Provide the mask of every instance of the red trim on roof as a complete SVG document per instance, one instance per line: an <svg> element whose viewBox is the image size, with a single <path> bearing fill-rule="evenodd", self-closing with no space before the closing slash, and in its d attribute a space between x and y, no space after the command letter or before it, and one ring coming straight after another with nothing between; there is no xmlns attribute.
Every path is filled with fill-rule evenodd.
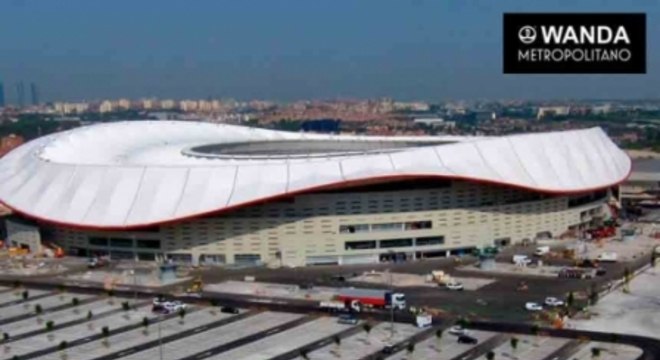
<svg viewBox="0 0 660 360"><path fill-rule="evenodd" d="M509 187L552 195L567 195L584 193L603 189L621 184L630 176L632 169L631 165L626 176L613 183L597 187L574 190L562 190L538 188L517 184L484 179L452 175L423 174L389 175L372 177L354 180L343 181L316 186L245 202L226 207L185 216L147 223L135 224L123 226L114 226L92 225L63 222L30 214L13 207L1 200L0 203L20 215L37 221L70 228L85 230L100 230L111 231L136 230L149 227L166 225L211 215L218 215L249 206L271 202L290 197L317 191L364 185L375 183L426 178L432 178L465 181L482 184Z"/></svg>

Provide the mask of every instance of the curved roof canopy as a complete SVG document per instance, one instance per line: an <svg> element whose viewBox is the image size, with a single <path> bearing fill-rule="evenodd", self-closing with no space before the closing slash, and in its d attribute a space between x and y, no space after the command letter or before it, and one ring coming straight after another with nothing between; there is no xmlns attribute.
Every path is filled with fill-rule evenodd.
<svg viewBox="0 0 660 360"><path fill-rule="evenodd" d="M455 178L511 186L549 193L575 193L607 187L621 182L628 176L631 166L629 157L615 145L600 128L561 132L528 134L489 138L469 137L367 137L293 133L222 124L166 121L129 121L88 126L43 137L24 144L0 159L0 201L19 213L48 222L80 227L116 229L153 225L236 208L282 196L373 181L421 177Z"/></svg>

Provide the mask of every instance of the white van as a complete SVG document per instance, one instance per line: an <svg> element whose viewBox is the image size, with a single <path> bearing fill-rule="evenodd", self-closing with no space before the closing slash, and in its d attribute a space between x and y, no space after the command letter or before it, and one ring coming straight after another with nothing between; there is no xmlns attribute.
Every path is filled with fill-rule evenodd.
<svg viewBox="0 0 660 360"><path fill-rule="evenodd" d="M513 255L512 262L517 265L527 265L531 263L532 262L530 258L526 255L523 255L519 254L517 255Z"/></svg>
<svg viewBox="0 0 660 360"><path fill-rule="evenodd" d="M534 254L536 256L542 256L549 253L550 251L550 247L548 246L540 246L539 248L538 246Z"/></svg>

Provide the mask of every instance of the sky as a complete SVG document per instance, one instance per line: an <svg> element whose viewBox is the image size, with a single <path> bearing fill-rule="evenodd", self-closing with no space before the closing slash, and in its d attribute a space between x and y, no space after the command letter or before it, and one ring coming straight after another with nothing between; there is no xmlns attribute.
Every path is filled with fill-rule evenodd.
<svg viewBox="0 0 660 360"><path fill-rule="evenodd" d="M15 100L15 82L36 83L44 101L74 101L124 97L268 99L282 101L305 99L369 98L388 97L404 100L438 101L470 99L660 98L660 48L660 3L656 0L535 0L176 0L1 0L0 5L0 77L9 101ZM647 75L502 75L502 16L505 12L647 12Z"/></svg>

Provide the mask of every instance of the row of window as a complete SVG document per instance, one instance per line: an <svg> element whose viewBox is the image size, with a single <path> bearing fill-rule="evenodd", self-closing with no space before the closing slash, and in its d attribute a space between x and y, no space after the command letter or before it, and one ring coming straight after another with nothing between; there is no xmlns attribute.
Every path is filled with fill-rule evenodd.
<svg viewBox="0 0 660 360"><path fill-rule="evenodd" d="M432 236L430 237L422 237L414 239L410 238L381 240L379 241L375 240L359 241L349 241L345 242L345 250L361 250L368 249L405 247L420 246L424 246L441 245L445 243L444 236Z"/></svg>
<svg viewBox="0 0 660 360"><path fill-rule="evenodd" d="M390 223L370 224L362 224L340 225L339 229L339 233L346 234L370 232L402 231L413 230L428 229L432 228L432 222L427 220L423 221L401 222Z"/></svg>
<svg viewBox="0 0 660 360"><path fill-rule="evenodd" d="M109 238L92 236L88 238L89 245L94 246L101 246L105 247L110 246L110 247L131 248L134 246L133 239L127 238ZM137 239L135 240L137 248L154 249L160 249L161 245L160 240L144 239Z"/></svg>

